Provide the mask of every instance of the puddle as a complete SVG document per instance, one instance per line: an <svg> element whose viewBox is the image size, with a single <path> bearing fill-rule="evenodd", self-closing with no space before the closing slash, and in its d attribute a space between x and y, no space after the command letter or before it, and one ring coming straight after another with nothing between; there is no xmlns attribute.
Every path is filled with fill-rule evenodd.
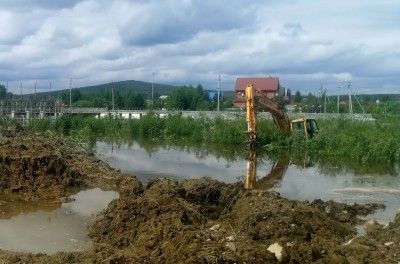
<svg viewBox="0 0 400 264"><path fill-rule="evenodd" d="M103 191L96 188L78 192L78 193L69 197L76 200L68 203L43 202L26 202L16 199L15 196L8 194L0 194L0 248L2 249L23 252L52 254L62 251L68 252L85 250L89 248L91 244L90 240L87 235L87 226L92 220L94 215L106 208L109 202L118 197L118 193L113 191Z"/></svg>

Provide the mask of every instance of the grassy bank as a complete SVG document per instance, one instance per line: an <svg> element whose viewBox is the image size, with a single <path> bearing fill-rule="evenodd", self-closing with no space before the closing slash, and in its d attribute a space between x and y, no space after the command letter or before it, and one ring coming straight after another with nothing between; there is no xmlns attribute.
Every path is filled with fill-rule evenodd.
<svg viewBox="0 0 400 264"><path fill-rule="evenodd" d="M246 139L246 123L244 119L226 120L220 118L212 119L201 117L197 119L191 118L183 118L177 115L161 118L151 113L139 119L124 120L120 119L97 119L78 116L64 116L54 121L42 120L33 120L29 123L28 130L35 132L40 132L48 130L55 131L61 134L77 137L84 137L90 139L111 139L122 138L127 140L150 139L155 141L212 144L235 145L242 148ZM287 136L276 129L275 124L270 120L260 120L258 126L260 145L265 149L272 151L277 151L282 149L289 150L300 155L306 154L324 158L338 158L364 164L369 163L382 163L391 164L400 162L400 141L396 134L400 127L399 122L394 122L383 119L375 122L365 122L341 118L330 120L319 120L320 131L316 137L311 140L306 140L300 135ZM3 120L3 127L7 124Z"/></svg>
<svg viewBox="0 0 400 264"><path fill-rule="evenodd" d="M323 157L339 157L344 158L362 163L388 163L400 162L400 140L398 136L398 132L400 128L399 122L387 122L380 120L373 122L354 121L343 119L328 121L320 121L321 131L315 139L305 143L305 145L311 152Z"/></svg>

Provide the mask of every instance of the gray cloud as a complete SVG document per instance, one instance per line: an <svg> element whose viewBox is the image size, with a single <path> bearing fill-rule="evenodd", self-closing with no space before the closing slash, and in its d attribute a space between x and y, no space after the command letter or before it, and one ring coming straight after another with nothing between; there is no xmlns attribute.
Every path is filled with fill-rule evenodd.
<svg viewBox="0 0 400 264"><path fill-rule="evenodd" d="M54 1L42 0L17 0L19 1L11 0L2 0L0 3L0 9L4 9L14 11L21 12L27 12L38 9L54 9L71 8L77 3L83 1L81 0L58 0Z"/></svg>
<svg viewBox="0 0 400 264"><path fill-rule="evenodd" d="M216 88L218 74L222 75L221 88L232 89L235 79L240 76L279 76L282 84L290 88L304 90L304 93L319 89L322 83L335 83L351 81L363 93L400 91L400 50L398 43L400 18L397 13L400 3L394 0L376 1L352 1L338 0L334 2L297 0L293 1L252 1L136 0L31 1L10 1L0 2L0 23L2 27L0 34L0 82L9 81L11 89L18 93L21 81L29 88L35 81L45 88L51 80L55 89L67 86L71 77L77 86L129 79L151 81L153 71L157 82L173 84L202 84L206 88Z"/></svg>
<svg viewBox="0 0 400 264"><path fill-rule="evenodd" d="M151 1L134 5L132 5L132 12L125 14L129 17L126 22L122 27L120 33L123 40L127 43L133 45L150 45L180 42L190 39L201 31L211 31L215 32L224 31L251 26L252 22L252 14L254 7L246 7L238 1L227 2L223 3L216 1L200 2L202 1L189 1L167 0L162 2Z"/></svg>

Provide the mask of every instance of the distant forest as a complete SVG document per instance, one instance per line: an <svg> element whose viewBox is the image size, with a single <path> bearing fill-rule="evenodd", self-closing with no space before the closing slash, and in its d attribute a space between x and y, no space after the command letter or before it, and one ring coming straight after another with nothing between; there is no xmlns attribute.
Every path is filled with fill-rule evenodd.
<svg viewBox="0 0 400 264"><path fill-rule="evenodd" d="M40 98L53 98L60 104L75 107L98 107L112 109L127 109L132 110L139 109L196 110L216 110L218 106L216 91L205 90L200 84L196 86L176 86L130 80L91 86L49 92L25 95L19 95L8 93L4 85L0 85L0 100L20 100L26 98L32 100L33 96ZM311 94L303 95L297 90L291 97L289 102L284 102L284 104L289 104L295 107L294 111L309 112L348 113L350 102L348 96L344 95L339 95L339 103L337 96L325 96L325 94L318 96ZM373 94L371 95L358 95L352 97L352 105L353 113L369 113L383 115L391 114L400 115L400 94ZM232 108L235 95L233 91L224 91L220 96L220 109Z"/></svg>
<svg viewBox="0 0 400 264"><path fill-rule="evenodd" d="M216 110L218 105L216 91L205 91L201 85L194 86L181 86L183 87L153 83L155 84L139 81L121 81L112 83L62 90L35 94L35 98L53 98L65 106L80 107L95 107L113 109L126 109L131 110L154 109L183 110ZM220 98L220 109L233 106L232 105L234 95L233 91L224 91ZM21 100L21 95L7 94L4 85L0 85L0 100L8 99L11 100ZM32 94L22 96L24 98L33 98Z"/></svg>

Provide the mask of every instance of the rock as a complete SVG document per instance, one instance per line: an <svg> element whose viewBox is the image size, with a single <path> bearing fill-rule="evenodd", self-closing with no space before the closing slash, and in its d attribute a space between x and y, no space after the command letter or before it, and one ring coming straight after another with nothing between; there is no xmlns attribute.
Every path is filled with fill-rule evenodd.
<svg viewBox="0 0 400 264"><path fill-rule="evenodd" d="M295 245L293 243L289 242L287 243L287 247L293 247Z"/></svg>
<svg viewBox="0 0 400 264"><path fill-rule="evenodd" d="M226 244L226 248L227 246L231 251L235 252L236 251L236 247L234 243L233 242L229 242Z"/></svg>
<svg viewBox="0 0 400 264"><path fill-rule="evenodd" d="M371 219L369 220L365 223L364 228L367 234L375 233L375 232L379 231L382 227L383 226L379 224L376 220Z"/></svg>
<svg viewBox="0 0 400 264"><path fill-rule="evenodd" d="M400 221L400 210L397 210L396 213L394 221L395 223L399 223Z"/></svg>
<svg viewBox="0 0 400 264"><path fill-rule="evenodd" d="M345 246L349 245L353 242L354 238L352 238L345 243L344 244Z"/></svg>
<svg viewBox="0 0 400 264"><path fill-rule="evenodd" d="M60 200L62 203L68 203L72 202L76 200L75 198L67 197L61 197Z"/></svg>
<svg viewBox="0 0 400 264"><path fill-rule="evenodd" d="M394 242L392 241L391 242L387 242L383 244L386 246L390 246L394 244Z"/></svg>
<svg viewBox="0 0 400 264"><path fill-rule="evenodd" d="M236 236L232 235L225 238L227 241L235 241L235 237Z"/></svg>
<svg viewBox="0 0 400 264"><path fill-rule="evenodd" d="M268 247L267 250L272 253L276 255L274 256L281 262L285 261L288 257L288 255L284 248L278 243L276 242Z"/></svg>
<svg viewBox="0 0 400 264"><path fill-rule="evenodd" d="M325 212L329 214L331 211L331 206L326 206L325 211Z"/></svg>
<svg viewBox="0 0 400 264"><path fill-rule="evenodd" d="M330 253L327 257L326 261L328 261L325 263L334 264L348 264L349 262L345 256L340 255L332 253Z"/></svg>
<svg viewBox="0 0 400 264"><path fill-rule="evenodd" d="M218 231L220 228L221 227L220 224L217 224L213 226L208 230L213 231Z"/></svg>

